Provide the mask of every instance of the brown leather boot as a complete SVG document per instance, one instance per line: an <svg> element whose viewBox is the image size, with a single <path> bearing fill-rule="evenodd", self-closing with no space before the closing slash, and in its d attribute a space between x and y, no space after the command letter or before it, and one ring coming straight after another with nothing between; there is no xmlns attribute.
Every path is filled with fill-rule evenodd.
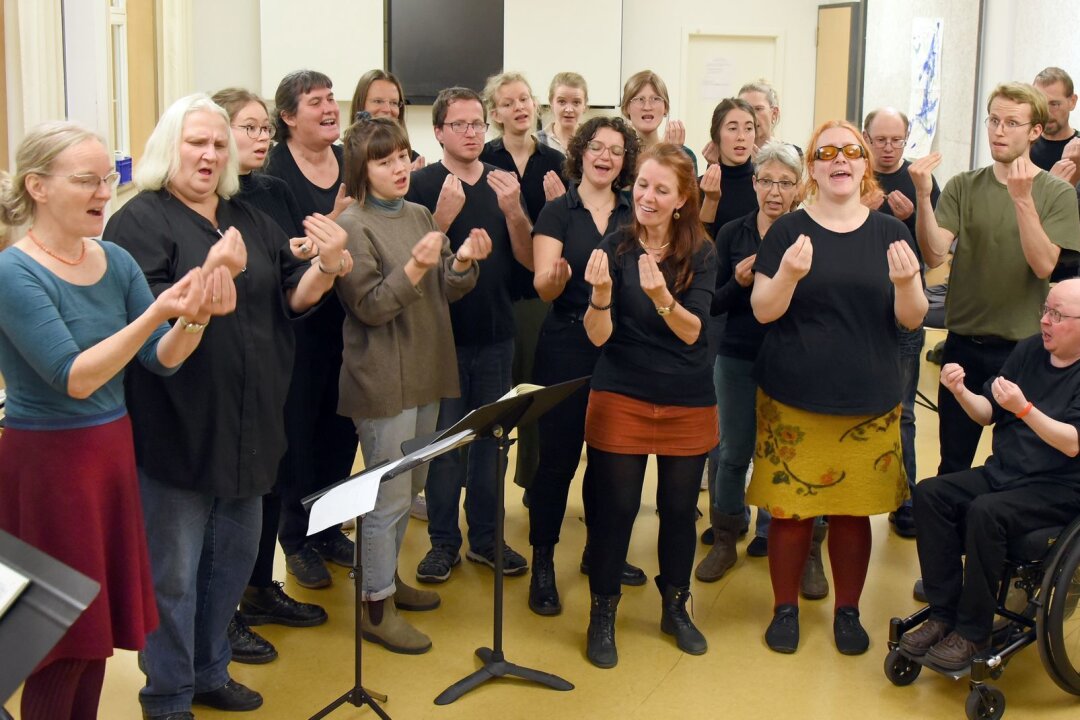
<svg viewBox="0 0 1080 720"><path fill-rule="evenodd" d="M441 598L436 592L420 589L408 585L395 573L395 584L396 590L393 597L395 606L398 610L413 611L426 611L433 610L439 607L441 603Z"/></svg>
<svg viewBox="0 0 1080 720"><path fill-rule="evenodd" d="M715 582L722 578L727 571L735 565L737 558L736 542L744 520L742 514L730 515L719 512L712 508L710 513L712 522L714 542L708 553L698 565L695 571L695 577L699 580L705 582Z"/></svg>
<svg viewBox="0 0 1080 720"><path fill-rule="evenodd" d="M830 586L824 571L822 557L822 544L827 534L827 525L815 524L811 547L803 573L800 586L802 597L814 600L828 597Z"/></svg>
<svg viewBox="0 0 1080 720"><path fill-rule="evenodd" d="M382 645L393 652L405 654L422 654L431 649L432 644L428 636L413 627L398 613L392 597L384 600L372 601L365 601L361 627L363 638Z"/></svg>

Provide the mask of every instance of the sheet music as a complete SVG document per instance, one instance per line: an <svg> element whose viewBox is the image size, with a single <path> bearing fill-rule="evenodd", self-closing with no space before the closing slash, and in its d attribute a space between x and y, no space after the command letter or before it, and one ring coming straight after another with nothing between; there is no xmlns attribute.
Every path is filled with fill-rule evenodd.
<svg viewBox="0 0 1080 720"><path fill-rule="evenodd" d="M0 618L4 615L14 602L29 584L29 579L4 563L0 563Z"/></svg>

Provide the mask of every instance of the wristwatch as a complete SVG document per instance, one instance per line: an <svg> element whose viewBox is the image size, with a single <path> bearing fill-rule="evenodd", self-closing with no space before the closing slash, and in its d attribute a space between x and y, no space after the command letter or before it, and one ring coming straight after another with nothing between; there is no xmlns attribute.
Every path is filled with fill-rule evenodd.
<svg viewBox="0 0 1080 720"><path fill-rule="evenodd" d="M659 316L666 316L672 313L678 302L673 298L671 304L667 306L656 306L656 310Z"/></svg>
<svg viewBox="0 0 1080 720"><path fill-rule="evenodd" d="M182 316L178 316L177 321L183 331L189 333L193 334L202 332L209 323L199 323L188 320Z"/></svg>

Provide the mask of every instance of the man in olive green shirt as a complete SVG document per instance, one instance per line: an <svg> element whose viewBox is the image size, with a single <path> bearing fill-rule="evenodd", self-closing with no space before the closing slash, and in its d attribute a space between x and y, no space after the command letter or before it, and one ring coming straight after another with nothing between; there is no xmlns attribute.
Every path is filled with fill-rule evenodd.
<svg viewBox="0 0 1080 720"><path fill-rule="evenodd" d="M956 246L951 268L946 303L947 336L942 363L957 362L966 370L965 385L978 393L986 381L996 376L1017 340L1039 332L1039 311L1061 249L1080 250L1080 220L1076 211L1076 193L1069 184L1036 167L1029 158L1030 147L1049 120L1045 96L1028 84L1008 83L997 86L990 96L986 121L993 165L954 176L945 186L935 209L931 207L932 171L942 160L938 152L911 163L910 172L916 187L917 227L916 237L926 264L934 268L944 262L955 239ZM950 391L938 388L940 463L938 475L970 468L983 429L968 418Z"/></svg>

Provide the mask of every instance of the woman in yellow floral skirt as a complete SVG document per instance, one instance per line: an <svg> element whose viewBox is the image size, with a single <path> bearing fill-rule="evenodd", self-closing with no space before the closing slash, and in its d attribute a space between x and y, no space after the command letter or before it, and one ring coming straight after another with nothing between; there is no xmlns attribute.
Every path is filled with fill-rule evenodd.
<svg viewBox="0 0 1080 720"><path fill-rule="evenodd" d="M772 323L755 365L759 384L754 472L746 500L773 513L768 559L774 594L774 617L764 637L770 649L793 653L799 643L798 601L799 581L810 547L814 516L830 517L828 546L835 588L834 637L840 653L857 655L867 650L870 641L859 621L858 605L868 566L871 543L869 516L894 510L908 493L900 455L899 421L901 392L897 325L917 329L927 309L913 238L902 222L862 206L859 198L875 187L868 149L856 128L846 122L830 121L816 129L807 153L808 197L805 209L780 217L763 240L754 266L755 280L751 300L755 316L761 323Z"/></svg>

